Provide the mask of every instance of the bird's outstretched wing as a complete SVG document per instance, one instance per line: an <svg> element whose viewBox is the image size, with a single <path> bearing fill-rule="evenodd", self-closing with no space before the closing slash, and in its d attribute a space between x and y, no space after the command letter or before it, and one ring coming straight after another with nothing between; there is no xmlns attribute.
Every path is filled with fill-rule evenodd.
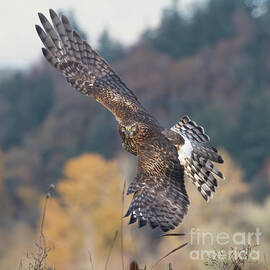
<svg viewBox="0 0 270 270"><path fill-rule="evenodd" d="M171 128L171 130L179 134L183 139L183 143L179 147L178 155L180 162L184 167L187 175L191 180L206 201L212 198L218 184L217 180L215 176L216 175L222 179L224 179L223 174L216 168L212 162L223 163L223 159L219 154L216 148L206 145L210 140L209 136L204 131L203 127L199 126L187 116L184 116L180 121Z"/></svg>
<svg viewBox="0 0 270 270"><path fill-rule="evenodd" d="M184 168L179 162L176 148L161 134L156 137L152 137L138 148L138 161L137 174L135 179L130 185L126 194L134 193L134 196L126 215L127 216L131 215L130 219L130 223L135 223L138 219L139 227L146 225L148 223L153 228L160 227L164 232L174 228L179 225L187 212L189 201L185 188L184 181Z"/></svg>
<svg viewBox="0 0 270 270"><path fill-rule="evenodd" d="M146 118L153 119L144 109L133 92L123 83L119 77L108 64L97 52L93 50L87 42L82 40L78 33L72 28L67 18L63 15L60 19L54 11L50 9L50 15L53 25L53 27L42 13L38 14L44 30L37 24L36 29L39 36L45 47L42 51L45 57L57 70L61 71L71 85L83 94L90 95L112 112L118 121L136 117L144 119Z"/></svg>

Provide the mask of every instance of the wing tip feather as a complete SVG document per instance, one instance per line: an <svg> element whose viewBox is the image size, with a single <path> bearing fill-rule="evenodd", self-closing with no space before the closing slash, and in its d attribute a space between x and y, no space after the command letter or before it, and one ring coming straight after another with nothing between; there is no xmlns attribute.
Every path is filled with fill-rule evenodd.
<svg viewBox="0 0 270 270"><path fill-rule="evenodd" d="M57 18L57 15L55 11L53 9L49 9L49 13L51 18L54 19L56 16Z"/></svg>
<svg viewBox="0 0 270 270"><path fill-rule="evenodd" d="M48 51L46 48L41 48L43 54L46 59L47 57L49 52Z"/></svg>
<svg viewBox="0 0 270 270"><path fill-rule="evenodd" d="M219 154L217 162L220 163L224 163L224 160L223 159Z"/></svg>
<svg viewBox="0 0 270 270"><path fill-rule="evenodd" d="M44 14L40 12L38 12L38 16L41 22L41 23L45 23L47 20Z"/></svg>
<svg viewBox="0 0 270 270"><path fill-rule="evenodd" d="M65 24L69 24L69 21L67 17L63 14L61 17L62 23Z"/></svg>
<svg viewBox="0 0 270 270"><path fill-rule="evenodd" d="M75 37L76 38L81 39L80 35L79 34L76 30L73 30L73 34Z"/></svg>
<svg viewBox="0 0 270 270"><path fill-rule="evenodd" d="M40 35L43 31L43 29L41 28L42 27L36 24L35 27L36 30L39 36L40 36Z"/></svg>

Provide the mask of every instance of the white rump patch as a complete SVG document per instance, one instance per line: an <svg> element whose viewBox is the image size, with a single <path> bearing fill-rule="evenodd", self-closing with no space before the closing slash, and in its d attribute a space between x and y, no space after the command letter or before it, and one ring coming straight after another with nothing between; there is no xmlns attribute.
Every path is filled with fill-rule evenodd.
<svg viewBox="0 0 270 270"><path fill-rule="evenodd" d="M178 151L178 158L180 162L180 164L184 166L185 162L186 157L187 158L191 158L191 154L193 149L191 144L190 141L186 138L184 138L185 142L184 145L182 145Z"/></svg>

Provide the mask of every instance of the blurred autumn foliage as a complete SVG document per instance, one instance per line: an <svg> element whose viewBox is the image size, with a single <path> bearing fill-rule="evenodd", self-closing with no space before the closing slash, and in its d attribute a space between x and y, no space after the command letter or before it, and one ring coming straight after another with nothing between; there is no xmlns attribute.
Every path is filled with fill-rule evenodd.
<svg viewBox="0 0 270 270"><path fill-rule="evenodd" d="M69 160L65 166L63 171L64 179L60 180L57 186L57 190L58 196L52 199L47 208L48 214L44 225L44 229L47 239L52 240L51 243L55 250L49 257L51 263L59 269L65 268L74 261L78 263L82 260L82 254L88 250L95 250L95 257L107 255L108 247L112 244L114 233L120 229L121 217L121 190L122 181L116 160L107 161L98 154L85 154L79 157ZM131 240L129 236L125 236L126 243L129 247L126 252L134 252L136 245L131 245ZM120 246L120 241L117 241L115 248L119 254Z"/></svg>
<svg viewBox="0 0 270 270"><path fill-rule="evenodd" d="M253 232L258 227L263 232L259 248L261 255L270 253L270 231L269 226L270 214L270 83L269 79L270 67L270 1L240 0L210 0L200 7L194 7L191 17L186 17L179 11L176 0L163 11L159 25L156 29L147 29L136 43L127 48L111 36L106 28L99 39L98 51L108 59L126 83L135 93L145 106L160 122L164 127L169 127L186 114L203 126L212 139L214 145L221 149L225 162L220 168L226 178L220 185L213 199L207 205L191 183L186 180L191 202L189 213L177 231L186 233L185 240L189 240L189 233L192 227L208 232L224 231L231 235L236 232ZM47 241L52 249L49 255L49 261L59 269L89 269L89 249L97 265L103 267L116 230L120 229L122 210L121 196L123 180L132 181L136 168L135 159L123 151L113 116L94 100L80 95L68 86L64 79L42 59L26 71L0 70L0 177L0 238L0 269L15 269L20 259L31 246L39 230L41 198L51 183L56 183L56 194L49 200L44 229ZM133 225L128 227L124 218L124 260L136 259L140 265L149 265L182 242L182 238L160 238L160 232L144 228L139 230ZM185 269L207 269L202 260L190 260L190 252L198 247L189 245L170 258L173 266L181 265ZM117 237L111 261L111 269L118 269L121 255L121 241ZM155 269L168 269L168 260ZM75 18L71 13L72 21L81 33ZM130 199L126 199L125 210Z"/></svg>

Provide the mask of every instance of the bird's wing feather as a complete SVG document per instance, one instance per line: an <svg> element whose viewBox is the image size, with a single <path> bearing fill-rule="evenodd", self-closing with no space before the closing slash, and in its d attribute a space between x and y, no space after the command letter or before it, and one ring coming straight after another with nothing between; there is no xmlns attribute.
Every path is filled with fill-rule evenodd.
<svg viewBox="0 0 270 270"><path fill-rule="evenodd" d="M195 141L199 143L204 143L210 141L210 137L206 134L203 127L199 126L187 116L184 116L180 121L173 126L172 125L171 129L181 135L183 135L190 140Z"/></svg>
<svg viewBox="0 0 270 270"><path fill-rule="evenodd" d="M37 24L36 29L39 36L45 47L42 51L45 57L57 70L61 71L71 85L84 95L90 95L112 112L118 121L121 121L130 118L135 117L144 119L148 118L153 121L153 119L144 109L133 92L127 87L104 59L94 50L90 46L86 41L83 41L77 32L73 30L67 18L63 15L61 20L53 10L50 10L50 16L53 23L53 27L43 14L39 13L39 17L44 30Z"/></svg>
<svg viewBox="0 0 270 270"><path fill-rule="evenodd" d="M191 179L193 183L206 201L213 197L215 190L218 185L215 175L216 175L223 179L224 178L221 172L216 168L212 162L222 163L223 161L222 157L218 153L217 149L213 147L207 146L206 144L210 139L208 135L204 131L203 127L199 126L187 116L184 116L180 121L171 128L171 130L181 135L184 140L183 144L179 145L178 157L181 164L184 166L186 175Z"/></svg>
<svg viewBox="0 0 270 270"><path fill-rule="evenodd" d="M187 211L189 200L185 189L184 180L184 171L183 166L179 164L176 148L161 134L157 138L152 137L139 147L138 152L138 161L137 174L135 179L130 185L127 192L129 194L134 193L133 199L127 212L126 216L131 215L130 220L130 224L138 220L139 226L143 226L149 223L152 228L159 227L164 231L167 231L176 227L182 220Z"/></svg>

